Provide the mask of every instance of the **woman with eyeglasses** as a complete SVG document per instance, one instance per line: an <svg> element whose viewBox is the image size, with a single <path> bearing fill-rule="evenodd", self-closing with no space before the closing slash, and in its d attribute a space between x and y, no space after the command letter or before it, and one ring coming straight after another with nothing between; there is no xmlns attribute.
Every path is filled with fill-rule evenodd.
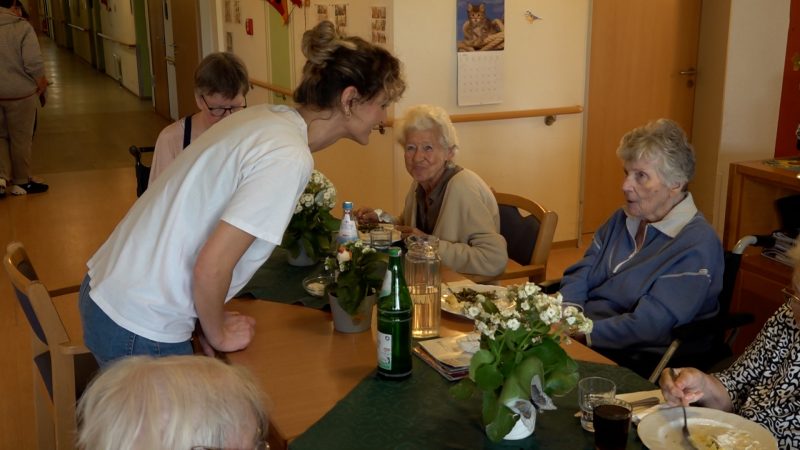
<svg viewBox="0 0 800 450"><path fill-rule="evenodd" d="M81 397L77 411L79 419L78 446L87 450L144 450L267 449L266 438L268 421L264 395L249 371L242 367L226 364L219 359L196 356L176 356L161 358L139 356L121 360L99 374L91 383Z"/></svg>
<svg viewBox="0 0 800 450"><path fill-rule="evenodd" d="M672 405L696 403L698 405L735 413L761 424L771 431L782 449L800 449L800 297L800 243L788 253L794 262L792 288L783 290L786 301L767 321L755 339L729 368L718 373L706 374L694 368L676 368L677 378L673 381L668 368L663 371L660 378L660 385L665 398Z"/></svg>
<svg viewBox="0 0 800 450"><path fill-rule="evenodd" d="M324 21L303 34L302 47L306 59L301 81L294 93L294 106L259 104L239 112L205 131L141 196L106 241L87 263L88 272L81 287L79 300L85 343L102 366L120 357L138 354L166 355L192 353L191 335L198 324L205 338L199 339L205 353L237 351L246 347L254 337L255 319L224 310L224 304L240 291L279 243L314 167L313 154L344 138L366 146L372 130L388 117L386 110L405 90L399 62L389 51L355 36L341 37L330 21Z"/></svg>
<svg viewBox="0 0 800 450"><path fill-rule="evenodd" d="M247 107L246 96L250 88L248 73L244 62L234 54L225 52L218 52L207 55L200 63L194 72L195 100L199 111L191 115L182 118L163 129L156 142L148 185L149 186L186 147L209 128L224 118Z"/></svg>

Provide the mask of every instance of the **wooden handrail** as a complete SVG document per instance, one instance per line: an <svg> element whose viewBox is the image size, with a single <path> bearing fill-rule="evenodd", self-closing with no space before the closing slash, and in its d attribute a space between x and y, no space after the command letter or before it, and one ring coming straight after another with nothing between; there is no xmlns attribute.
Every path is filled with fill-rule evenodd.
<svg viewBox="0 0 800 450"><path fill-rule="evenodd" d="M251 78L249 81L252 84L277 93L287 96L291 98L294 93L289 89L259 80Z"/></svg>
<svg viewBox="0 0 800 450"><path fill-rule="evenodd" d="M136 48L136 44L132 44L123 42L110 36L106 35L102 33L97 33L98 36L105 40L106 40L125 46L132 48Z"/></svg>
<svg viewBox="0 0 800 450"><path fill-rule="evenodd" d="M71 23L67 23L67 27L68 26L83 32L88 32L91 30L82 27L80 26L75 25Z"/></svg>
<svg viewBox="0 0 800 450"><path fill-rule="evenodd" d="M579 105L561 107L508 111L482 113L460 114L450 115L450 118L453 123L464 122L470 122L500 120L514 119L519 118L542 117L548 118L552 116L581 113L584 109ZM393 126L394 119L388 119L379 129L385 128ZM546 123L549 125L553 122Z"/></svg>

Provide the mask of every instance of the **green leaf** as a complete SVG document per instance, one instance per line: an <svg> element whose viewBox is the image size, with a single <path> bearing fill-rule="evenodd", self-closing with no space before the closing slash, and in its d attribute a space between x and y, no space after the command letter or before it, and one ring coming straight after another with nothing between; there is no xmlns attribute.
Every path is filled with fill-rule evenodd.
<svg viewBox="0 0 800 450"><path fill-rule="evenodd" d="M544 387L545 392L549 395L556 395L560 396L568 393L574 389L578 382L579 375L577 371L563 370L552 372L547 378Z"/></svg>
<svg viewBox="0 0 800 450"><path fill-rule="evenodd" d="M486 364L493 363L495 358L491 351L481 349L473 355L470 362L469 375L469 380L475 381L475 374L476 370Z"/></svg>
<svg viewBox="0 0 800 450"><path fill-rule="evenodd" d="M521 385L520 380L515 373L510 374L503 383L503 387L499 399L500 403L507 404L518 399L530 399L530 384L528 384L526 388Z"/></svg>
<svg viewBox="0 0 800 450"><path fill-rule="evenodd" d="M522 388L527 389L529 398L530 387L533 376L538 375L543 381L544 377L544 368L540 359L535 356L529 356L524 360L515 368L514 373L517 377Z"/></svg>
<svg viewBox="0 0 800 450"><path fill-rule="evenodd" d="M500 404L498 403L497 394L493 391L487 391L489 392L484 392L482 400L482 417L484 425L487 425L493 421L497 415L499 408Z"/></svg>
<svg viewBox="0 0 800 450"><path fill-rule="evenodd" d="M500 442L513 428L518 418L513 411L504 405L500 404L498 406L498 411L493 421L490 422L486 427L487 436L494 442Z"/></svg>
<svg viewBox="0 0 800 450"><path fill-rule="evenodd" d="M470 398L474 394L476 385L469 378L464 378L454 385L450 387L449 392L452 397L459 400L466 400Z"/></svg>
<svg viewBox="0 0 800 450"><path fill-rule="evenodd" d="M486 391L492 391L503 385L503 376L495 365L491 364L485 364L477 369L475 372L475 381L479 389Z"/></svg>

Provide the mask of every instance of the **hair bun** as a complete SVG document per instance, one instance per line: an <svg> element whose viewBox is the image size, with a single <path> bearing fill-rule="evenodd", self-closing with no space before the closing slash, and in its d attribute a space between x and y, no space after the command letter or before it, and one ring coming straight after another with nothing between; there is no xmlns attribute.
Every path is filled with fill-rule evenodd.
<svg viewBox="0 0 800 450"><path fill-rule="evenodd" d="M307 60L314 65L324 67L328 61L332 58L335 51L343 46L355 51L355 46L351 43L341 38L332 22L328 21L322 21L312 29L305 32L302 41L302 51Z"/></svg>

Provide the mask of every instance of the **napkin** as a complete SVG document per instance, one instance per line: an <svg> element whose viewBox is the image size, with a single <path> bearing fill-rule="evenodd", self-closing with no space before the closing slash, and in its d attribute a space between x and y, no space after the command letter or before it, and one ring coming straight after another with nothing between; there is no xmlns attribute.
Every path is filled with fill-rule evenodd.
<svg viewBox="0 0 800 450"><path fill-rule="evenodd" d="M637 425L645 416L666 406L663 395L660 389L654 389L656 390L643 391L621 394L617 394L616 398L629 402L635 401L649 397L659 397L660 403L656 405L647 407L635 407L632 416L632 422Z"/></svg>

